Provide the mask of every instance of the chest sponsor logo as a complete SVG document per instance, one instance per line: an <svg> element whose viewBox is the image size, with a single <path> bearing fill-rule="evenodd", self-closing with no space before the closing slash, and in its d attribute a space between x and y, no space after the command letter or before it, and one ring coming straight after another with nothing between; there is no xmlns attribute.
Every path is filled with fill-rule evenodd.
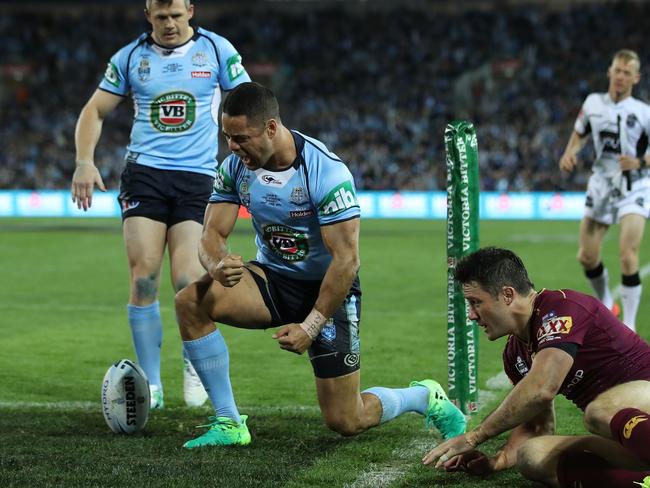
<svg viewBox="0 0 650 488"><path fill-rule="evenodd" d="M233 81L243 74L245 70L242 64L242 57L238 54L231 56L227 61L227 70L228 76L230 81Z"/></svg>
<svg viewBox="0 0 650 488"><path fill-rule="evenodd" d="M150 78L151 70L150 65L150 61L146 57L142 57L140 61L137 71L138 79L143 83L147 82Z"/></svg>
<svg viewBox="0 0 650 488"><path fill-rule="evenodd" d="M359 206L357 200L351 181L346 181L333 189L321 202L318 207L319 214L328 216L340 213L350 208L357 207Z"/></svg>
<svg viewBox="0 0 650 488"><path fill-rule="evenodd" d="M573 325L571 316L556 317L552 316L544 319L537 331L536 337L538 341L547 340L552 337L557 338L560 334L567 335L571 330Z"/></svg>
<svg viewBox="0 0 650 488"><path fill-rule="evenodd" d="M564 393L570 393L577 384L581 382L584 377L584 370L580 369L575 372L575 373L572 379L567 385L565 388Z"/></svg>
<svg viewBox="0 0 650 488"><path fill-rule="evenodd" d="M290 211L288 215L292 218L301 218L310 217L315 215L315 213L313 209L308 209L304 210L300 210Z"/></svg>
<svg viewBox="0 0 650 488"><path fill-rule="evenodd" d="M205 53L200 51L194 54L191 59L193 65L200 67L204 66L208 63L208 59Z"/></svg>
<svg viewBox="0 0 650 488"><path fill-rule="evenodd" d="M259 179L263 185L268 186L279 186L279 187L283 186L283 181L270 174L264 174L259 177Z"/></svg>
<svg viewBox="0 0 650 488"><path fill-rule="evenodd" d="M631 113L633 114L628 114L627 118L626 119L626 126L629 128L633 128L636 124L638 120L638 119L635 114Z"/></svg>
<svg viewBox="0 0 650 488"><path fill-rule="evenodd" d="M191 73L191 77L194 78L210 78L211 76L211 72L209 71L192 71Z"/></svg>
<svg viewBox="0 0 650 488"><path fill-rule="evenodd" d="M119 87L120 83L117 67L111 62L109 62L106 69L104 74L104 78L107 82L116 87Z"/></svg>
<svg viewBox="0 0 650 488"><path fill-rule="evenodd" d="M263 232L263 237L272 252L283 259L289 261L300 261L304 260L309 251L307 235L302 232L284 225L271 224L264 227Z"/></svg>
<svg viewBox="0 0 650 488"><path fill-rule="evenodd" d="M602 151L605 152L615 154L620 154L621 152L619 134L614 132L602 130L599 134L602 145Z"/></svg>
<svg viewBox="0 0 650 488"><path fill-rule="evenodd" d="M282 202L278 195L271 193L267 193L262 197L262 201L265 205L273 207L280 207L282 204Z"/></svg>
<svg viewBox="0 0 650 488"><path fill-rule="evenodd" d="M240 184L239 189L240 199L243 205L248 208L250 205L250 196L248 179L244 178Z"/></svg>
<svg viewBox="0 0 650 488"><path fill-rule="evenodd" d="M161 132L172 133L183 132L191 128L195 121L196 113L196 100L190 93L184 92L170 92L157 97L151 104L151 122L154 128Z"/></svg>

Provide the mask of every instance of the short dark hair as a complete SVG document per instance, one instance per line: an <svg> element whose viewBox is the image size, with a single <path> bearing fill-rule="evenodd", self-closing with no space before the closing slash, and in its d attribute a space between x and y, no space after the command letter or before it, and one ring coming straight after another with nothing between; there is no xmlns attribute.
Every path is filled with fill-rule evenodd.
<svg viewBox="0 0 650 488"><path fill-rule="evenodd" d="M239 85L228 94L224 101L222 110L224 114L231 116L246 116L249 121L249 125L263 125L270 119L275 119L280 122L279 106L278 102L273 92L268 88L256 82L246 82Z"/></svg>
<svg viewBox="0 0 650 488"><path fill-rule="evenodd" d="M535 287L530 280L526 269L521 259L512 251L505 249L493 247L485 247L463 258L457 262L454 273L455 280L462 284L476 282L480 287L489 292L492 296L497 297L504 286L512 286L519 294L527 294Z"/></svg>

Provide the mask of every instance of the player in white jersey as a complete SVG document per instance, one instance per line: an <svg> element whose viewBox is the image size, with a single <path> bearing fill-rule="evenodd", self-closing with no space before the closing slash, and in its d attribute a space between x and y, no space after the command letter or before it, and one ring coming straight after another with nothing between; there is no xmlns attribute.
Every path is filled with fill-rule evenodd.
<svg viewBox="0 0 650 488"><path fill-rule="evenodd" d="M593 138L596 155L587 189L584 217L581 222L578 258L596 294L607 307L612 309L616 306L609 287L607 270L601 259L602 241L610 225L619 223L620 264L622 276L622 288L621 297L624 323L634 331L637 311L641 298L642 289L639 271L639 253L646 220L650 215L650 177L648 147L648 140L650 133L650 106L632 97L632 89L640 80L640 63L638 55L634 51L622 50L616 53L608 70L609 85L608 93L591 93L585 100L564 153L559 163L560 169L571 173L577 166L577 154L585 144L590 134Z"/></svg>
<svg viewBox="0 0 650 488"><path fill-rule="evenodd" d="M360 392L360 349L359 332L361 293L358 280L359 258L358 244L360 212L352 176L346 165L321 142L284 126L281 122L277 100L271 91L256 83L243 83L229 93L223 104L222 129L233 154L220 165L213 194L208 205L199 255L208 274L176 294L176 311L185 348L212 401L215 411L209 430L201 436L184 444L186 448L249 444L251 439L246 423L247 416L239 414L230 385L228 352L215 322L252 329L279 328L273 335L280 348L299 354L308 351L315 377L318 400L326 425L342 435L355 435L408 411L419 412L446 437L465 431L465 417L447 398L439 384L432 380L414 381L408 388L394 389L375 387ZM258 251L256 260L248 262L228 250L227 240L235 225L240 204L248 209L252 217Z"/></svg>
<svg viewBox="0 0 650 488"><path fill-rule="evenodd" d="M162 408L164 404L160 365L162 326L158 299L160 274L165 248L169 250L172 284L176 292L205 273L198 259L198 247L206 204L211 192L217 164L218 114L222 90L226 91L250 79L241 63L241 57L227 39L189 24L195 9L188 0L146 0L145 16L153 29L121 49L111 58L99 87L81 111L76 128L76 167L72 181L72 199L86 211L91 205L94 186L106 191L100 173L94 162L94 153L105 117L128 95L132 96L135 108L134 121L121 180L119 200L122 208L123 232L130 272L130 294L127 312L137 358L151 383L151 408ZM184 353L184 399L189 406L198 406L205 402L208 396Z"/></svg>

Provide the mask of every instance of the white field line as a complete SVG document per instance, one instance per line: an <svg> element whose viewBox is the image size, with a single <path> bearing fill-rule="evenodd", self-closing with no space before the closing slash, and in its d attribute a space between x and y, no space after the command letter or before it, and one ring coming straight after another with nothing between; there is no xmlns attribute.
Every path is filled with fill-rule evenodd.
<svg viewBox="0 0 650 488"><path fill-rule="evenodd" d="M640 277L643 278L649 274L650 274L650 263L647 263L647 264L640 268L639 273ZM612 290L612 294L614 298L615 299L616 299L620 298L622 290L622 286L620 283Z"/></svg>

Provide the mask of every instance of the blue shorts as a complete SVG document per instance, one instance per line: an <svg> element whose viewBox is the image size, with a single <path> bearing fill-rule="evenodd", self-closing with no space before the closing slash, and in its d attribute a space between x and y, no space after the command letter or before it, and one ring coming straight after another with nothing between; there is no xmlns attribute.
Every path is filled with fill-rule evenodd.
<svg viewBox="0 0 650 488"><path fill-rule="evenodd" d="M127 163L121 175L120 192L118 198L122 212L122 220L134 216L140 216L164 223L169 227L184 221L193 221L203 224L205 209L213 187L213 178L207 175L194 172L171 170L162 170L135 163Z"/></svg>
<svg viewBox="0 0 650 488"><path fill-rule="evenodd" d="M361 304L361 291L357 277L344 301L328 321L319 335L313 342L308 351L315 376L319 378L330 378L344 376L360 369L360 348L359 331ZM267 280L250 271L272 316L271 327L277 327L285 324L302 322L312 310L320 289L321 281L297 280L273 271L264 265L254 261L251 263L263 269Z"/></svg>

